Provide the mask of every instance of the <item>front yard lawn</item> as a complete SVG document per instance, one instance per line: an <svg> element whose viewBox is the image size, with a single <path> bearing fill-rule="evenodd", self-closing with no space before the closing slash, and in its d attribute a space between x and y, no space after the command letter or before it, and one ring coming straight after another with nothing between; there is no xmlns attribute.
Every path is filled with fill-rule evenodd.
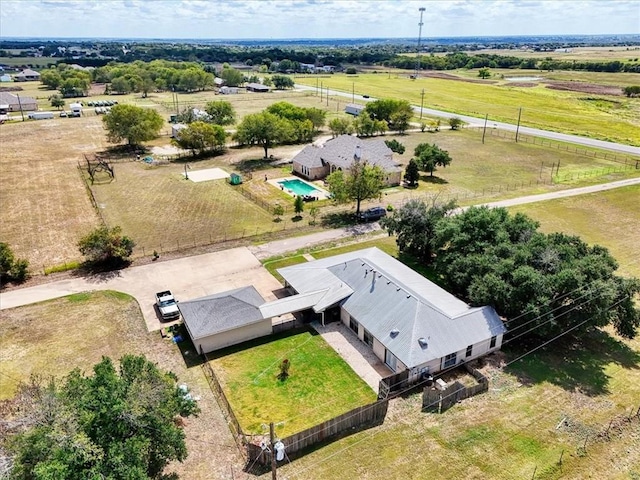
<svg viewBox="0 0 640 480"><path fill-rule="evenodd" d="M341 358L315 331L288 332L272 337L271 341L258 340L252 344L243 344L242 349L234 348L223 350L210 363L221 383L234 412L245 434L263 434L269 431L262 426L272 422L276 423L276 434L281 437L301 431L360 406L374 402L377 395ZM285 380L278 379L282 359L288 359L290 364L289 377Z"/></svg>

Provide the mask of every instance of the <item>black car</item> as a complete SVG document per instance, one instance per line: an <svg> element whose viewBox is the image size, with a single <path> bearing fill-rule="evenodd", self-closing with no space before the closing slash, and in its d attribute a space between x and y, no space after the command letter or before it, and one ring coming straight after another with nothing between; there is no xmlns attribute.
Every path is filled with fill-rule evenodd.
<svg viewBox="0 0 640 480"><path fill-rule="evenodd" d="M363 211L359 215L359 219L363 221L374 221L378 220L386 215L386 210L382 207L374 207Z"/></svg>

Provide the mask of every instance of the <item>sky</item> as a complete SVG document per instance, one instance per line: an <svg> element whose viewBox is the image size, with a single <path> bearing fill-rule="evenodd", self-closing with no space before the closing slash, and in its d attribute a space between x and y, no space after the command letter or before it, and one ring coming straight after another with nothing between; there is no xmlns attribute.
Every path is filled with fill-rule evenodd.
<svg viewBox="0 0 640 480"><path fill-rule="evenodd" d="M640 0L326 0L0 0L0 37L46 37L220 39L351 38L410 38L419 36L420 8L424 6L422 38L437 37L527 35L640 34Z"/></svg>

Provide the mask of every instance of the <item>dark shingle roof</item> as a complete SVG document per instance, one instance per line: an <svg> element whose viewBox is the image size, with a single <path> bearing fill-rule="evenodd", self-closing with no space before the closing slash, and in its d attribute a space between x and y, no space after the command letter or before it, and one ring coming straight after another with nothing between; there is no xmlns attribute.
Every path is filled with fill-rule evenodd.
<svg viewBox="0 0 640 480"><path fill-rule="evenodd" d="M183 318L194 340L257 322L264 319L258 307L266 302L253 286L249 286L192 300L180 302L178 305Z"/></svg>

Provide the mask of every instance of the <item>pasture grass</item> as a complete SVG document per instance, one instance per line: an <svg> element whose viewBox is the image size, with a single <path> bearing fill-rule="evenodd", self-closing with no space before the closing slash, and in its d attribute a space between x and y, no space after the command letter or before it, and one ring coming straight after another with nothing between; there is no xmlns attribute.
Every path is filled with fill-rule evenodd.
<svg viewBox="0 0 640 480"><path fill-rule="evenodd" d="M383 73L375 74L363 73L356 76L337 74L323 79L324 86L332 89L369 95L375 98L390 98L407 100L414 105L421 105L421 91L426 91L423 106L483 118L487 113L490 119L516 124L522 107L521 124L531 127L590 137L633 145L640 145L640 99L615 97L608 106L597 105L588 99L597 96L576 92L552 90L540 85L533 87L523 87L512 84L483 84L424 77L413 80L401 73L390 72L390 76ZM312 77L295 77L297 83L314 86L317 80Z"/></svg>
<svg viewBox="0 0 640 480"><path fill-rule="evenodd" d="M523 213L540 222L542 232L562 232L573 235L578 235L588 243L606 246L620 264L619 274L640 277L640 265L637 260L638 246L638 236L640 229L640 184L602 192L530 204L509 207L509 211Z"/></svg>
<svg viewBox="0 0 640 480"><path fill-rule="evenodd" d="M306 331L293 334L288 332L220 351L210 363L223 386L225 393L244 432L248 434L267 434L262 426L273 422L278 424L276 432L280 438L304 430L355 408L375 401L376 395L366 383L350 368L324 339L315 332ZM283 359L288 359L290 363L289 377L283 380L279 378L280 365Z"/></svg>

